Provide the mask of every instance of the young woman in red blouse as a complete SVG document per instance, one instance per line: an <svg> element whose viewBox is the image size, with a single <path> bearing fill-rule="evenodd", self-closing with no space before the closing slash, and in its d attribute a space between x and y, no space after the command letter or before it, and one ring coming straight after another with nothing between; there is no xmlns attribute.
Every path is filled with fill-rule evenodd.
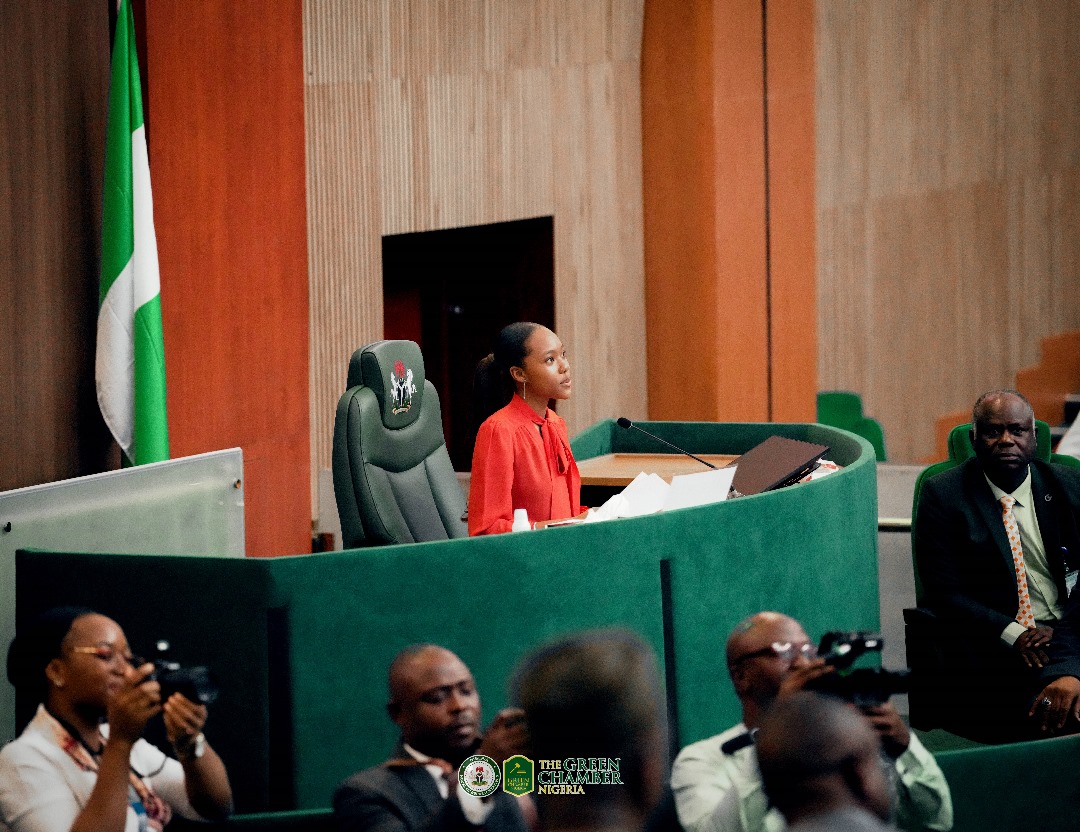
<svg viewBox="0 0 1080 832"><path fill-rule="evenodd" d="M494 352L481 361L477 369L477 390L503 389L502 402L511 401L487 417L479 428L473 455L468 517L470 535L510 532L515 509L526 509L530 522L564 519L580 514L580 476L571 450L565 421L548 407L550 400L568 400L572 393L570 367L565 348L556 334L546 327L531 322L518 322L505 327L499 334Z"/></svg>

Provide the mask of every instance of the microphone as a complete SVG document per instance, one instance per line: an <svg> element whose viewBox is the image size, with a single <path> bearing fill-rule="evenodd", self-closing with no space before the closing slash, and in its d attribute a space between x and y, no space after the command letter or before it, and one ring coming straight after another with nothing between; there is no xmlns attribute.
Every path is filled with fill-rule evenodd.
<svg viewBox="0 0 1080 832"><path fill-rule="evenodd" d="M653 439L705 465L711 469L716 469L716 466L701 458L641 428L625 417L619 417L616 422L621 428L628 429L633 428L643 433Z"/></svg>

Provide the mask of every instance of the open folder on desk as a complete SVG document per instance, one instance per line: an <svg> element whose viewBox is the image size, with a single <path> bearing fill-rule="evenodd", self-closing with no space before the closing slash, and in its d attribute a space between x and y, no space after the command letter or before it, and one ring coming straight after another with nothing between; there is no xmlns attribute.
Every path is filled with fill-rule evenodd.
<svg viewBox="0 0 1080 832"><path fill-rule="evenodd" d="M739 457L727 467L736 467L733 486L740 495L753 495L794 483L817 468L821 458L830 450L828 446L777 436L771 436Z"/></svg>

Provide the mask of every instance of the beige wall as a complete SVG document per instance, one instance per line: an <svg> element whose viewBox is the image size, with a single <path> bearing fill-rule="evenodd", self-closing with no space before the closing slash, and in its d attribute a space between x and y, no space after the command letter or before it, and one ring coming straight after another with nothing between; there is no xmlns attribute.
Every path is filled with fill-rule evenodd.
<svg viewBox="0 0 1080 832"><path fill-rule="evenodd" d="M381 236L554 215L556 328L575 359L575 398L561 411L574 432L611 415L643 416L646 398L641 203L640 53L643 0L457 0L448 3L429 0L306 0L304 7L310 301L312 466L330 465L333 416L352 350L382 336Z"/></svg>
<svg viewBox="0 0 1080 832"><path fill-rule="evenodd" d="M819 386L860 391L868 411L883 421L890 458L909 462L932 452L934 416L970 406L979 391L1014 383L1016 369L1038 362L1039 338L1080 325L1080 2L872 1L819 0L817 14L817 130Z"/></svg>

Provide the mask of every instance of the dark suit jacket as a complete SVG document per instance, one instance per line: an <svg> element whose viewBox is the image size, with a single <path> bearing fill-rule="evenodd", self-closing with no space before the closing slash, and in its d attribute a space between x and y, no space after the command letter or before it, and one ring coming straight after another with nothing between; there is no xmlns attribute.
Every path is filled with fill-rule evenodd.
<svg viewBox="0 0 1080 832"><path fill-rule="evenodd" d="M388 768L384 765L362 771L345 780L334 793L333 806L339 832L411 832L415 830L429 830L433 832L473 832L476 828L464 817L453 787L449 799L442 798L430 773L422 766ZM514 798L500 790L491 797L495 805L483 828L491 832L526 832L525 822ZM398 758L408 757L402 748Z"/></svg>
<svg viewBox="0 0 1080 832"><path fill-rule="evenodd" d="M1000 635L1018 611L1015 571L999 508L977 459L973 459L929 479L922 487L915 532L918 567L929 607L988 648L1000 642ZM1080 563L1080 470L1035 460L1032 464L1032 494L1045 550L1062 598L1065 591L1065 560L1075 569ZM1080 589L1066 603L1066 618L1055 630L1052 664L1040 674L1044 681L1064 675L1080 675L1080 642L1074 637L1080 633Z"/></svg>

